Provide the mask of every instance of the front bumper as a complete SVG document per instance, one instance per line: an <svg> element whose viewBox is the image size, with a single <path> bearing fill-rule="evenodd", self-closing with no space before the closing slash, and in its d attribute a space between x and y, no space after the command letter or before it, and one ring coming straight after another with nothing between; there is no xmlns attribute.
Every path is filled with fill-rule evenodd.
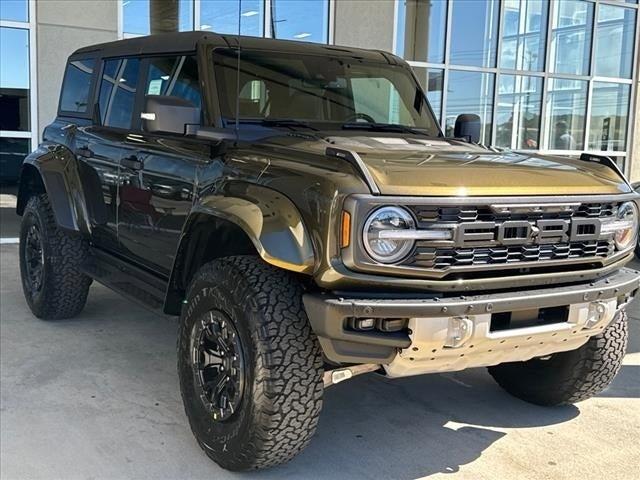
<svg viewBox="0 0 640 480"><path fill-rule="evenodd" d="M595 282L552 288L529 289L513 292L446 297L442 295L408 299L406 295L387 298L348 298L325 294L306 294L303 298L308 317L328 360L339 364L378 363L384 366L389 376L402 376L433 372L451 371L506 362L519 361L577 348L608 325L618 310L631 300L640 286L640 271L624 268ZM568 310L566 318L556 323L501 330L491 330L492 319L502 312L514 313L565 306ZM408 318L408 331L389 333L378 331L361 332L351 330L346 326L349 318ZM587 314L593 301L601 304L605 312L597 323L587 322ZM464 337L462 342L452 346L451 332Z"/></svg>

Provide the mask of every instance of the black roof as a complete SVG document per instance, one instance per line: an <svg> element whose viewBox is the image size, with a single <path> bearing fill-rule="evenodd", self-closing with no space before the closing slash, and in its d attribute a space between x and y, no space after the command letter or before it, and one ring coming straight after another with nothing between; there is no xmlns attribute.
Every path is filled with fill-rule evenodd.
<svg viewBox="0 0 640 480"><path fill-rule="evenodd" d="M171 53L195 51L198 44L202 43L211 45L215 47L236 47L239 41L242 48L272 50L283 52L315 54L323 55L356 57L376 61L387 61L393 63L404 62L394 55L380 51L305 42L232 35L223 35L212 32L196 31L189 31L145 36L93 45L81 48L75 51L72 56L98 52L102 57L148 54Z"/></svg>

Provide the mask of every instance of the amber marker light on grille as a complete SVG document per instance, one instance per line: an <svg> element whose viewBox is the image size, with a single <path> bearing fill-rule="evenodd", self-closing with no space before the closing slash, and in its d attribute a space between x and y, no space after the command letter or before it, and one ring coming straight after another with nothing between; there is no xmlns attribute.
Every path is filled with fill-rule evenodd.
<svg viewBox="0 0 640 480"><path fill-rule="evenodd" d="M341 233L341 237L340 246L343 248L348 247L350 243L351 220L351 216L348 212L344 211L342 212Z"/></svg>

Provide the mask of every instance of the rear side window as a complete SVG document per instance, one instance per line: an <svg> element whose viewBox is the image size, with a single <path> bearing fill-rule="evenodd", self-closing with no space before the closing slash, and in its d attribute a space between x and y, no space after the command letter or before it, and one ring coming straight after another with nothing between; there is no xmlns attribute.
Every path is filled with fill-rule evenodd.
<svg viewBox="0 0 640 480"><path fill-rule="evenodd" d="M71 61L67 66L63 82L63 88L60 103L60 110L65 112L82 113L87 113L91 83L96 61L95 59L84 59Z"/></svg>
<svg viewBox="0 0 640 480"><path fill-rule="evenodd" d="M99 93L99 112L102 125L107 126L127 129L131 127L133 113L135 104L136 92L140 68L140 60L136 58L129 58L125 59L105 60Z"/></svg>
<svg viewBox="0 0 640 480"><path fill-rule="evenodd" d="M147 83L145 91L145 95L156 95L175 96L187 100L197 107L201 108L201 97L198 74L197 62L194 56L173 56L169 57L150 58L149 63L149 70L147 78Z"/></svg>

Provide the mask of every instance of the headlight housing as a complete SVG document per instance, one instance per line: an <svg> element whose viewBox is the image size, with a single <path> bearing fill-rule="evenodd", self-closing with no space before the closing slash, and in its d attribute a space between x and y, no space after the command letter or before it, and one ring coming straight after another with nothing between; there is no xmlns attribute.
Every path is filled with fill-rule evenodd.
<svg viewBox="0 0 640 480"><path fill-rule="evenodd" d="M401 232L414 231L416 227L414 218L407 210L394 206L385 206L376 210L370 215L365 223L363 231L363 241L365 249L371 258L378 262L387 264L398 262L407 256L413 248L415 242L414 238L402 238ZM387 237L384 232L391 235Z"/></svg>
<svg viewBox="0 0 640 480"><path fill-rule="evenodd" d="M633 202L625 202L618 207L615 220L604 224L601 233L608 234L612 234L617 250L624 250L635 245L637 238L639 225L638 210L636 206Z"/></svg>

